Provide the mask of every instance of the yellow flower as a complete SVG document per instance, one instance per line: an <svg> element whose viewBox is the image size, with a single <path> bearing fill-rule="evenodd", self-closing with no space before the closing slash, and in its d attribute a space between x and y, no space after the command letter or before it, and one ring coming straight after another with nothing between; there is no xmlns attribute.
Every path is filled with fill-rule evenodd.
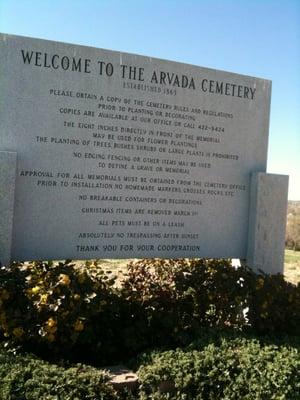
<svg viewBox="0 0 300 400"><path fill-rule="evenodd" d="M81 297L80 294L74 294L74 300L77 300L77 302L80 298Z"/></svg>
<svg viewBox="0 0 300 400"><path fill-rule="evenodd" d="M68 286L69 285L71 281L68 275L66 274L60 274L59 277L59 284L66 286Z"/></svg>
<svg viewBox="0 0 300 400"><path fill-rule="evenodd" d="M83 331L84 329L84 325L83 321L82 321L78 319L77 319L75 323L74 324L74 330L77 332Z"/></svg>
<svg viewBox="0 0 300 400"><path fill-rule="evenodd" d="M45 328L44 328L48 335L50 334L54 334L57 330L57 322L54 318L50 317L46 322L45 324Z"/></svg>
<svg viewBox="0 0 300 400"><path fill-rule="evenodd" d="M48 299L48 294L42 294L40 297L40 303L42 304L46 304Z"/></svg>
<svg viewBox="0 0 300 400"><path fill-rule="evenodd" d="M36 286L32 288L31 291L32 294L37 294L40 290L41 288L38 286Z"/></svg>
<svg viewBox="0 0 300 400"><path fill-rule="evenodd" d="M24 334L25 333L22 327L16 327L18 328L14 328L13 331L13 335L18 338L22 337Z"/></svg>
<svg viewBox="0 0 300 400"><path fill-rule="evenodd" d="M56 326L57 325L57 321L51 317L47 320L46 325L51 328L52 327Z"/></svg>

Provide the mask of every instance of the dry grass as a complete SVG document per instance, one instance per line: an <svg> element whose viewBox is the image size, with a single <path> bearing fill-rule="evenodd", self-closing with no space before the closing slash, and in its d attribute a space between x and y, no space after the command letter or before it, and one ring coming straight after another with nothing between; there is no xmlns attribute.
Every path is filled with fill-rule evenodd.
<svg viewBox="0 0 300 400"><path fill-rule="evenodd" d="M300 283L300 251L286 250L285 253L285 258L284 273L286 280L294 284L296 284Z"/></svg>

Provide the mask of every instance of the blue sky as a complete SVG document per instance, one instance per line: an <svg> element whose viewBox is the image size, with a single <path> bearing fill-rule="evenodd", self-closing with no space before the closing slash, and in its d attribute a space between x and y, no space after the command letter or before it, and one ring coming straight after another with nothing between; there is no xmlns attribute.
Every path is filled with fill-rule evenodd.
<svg viewBox="0 0 300 400"><path fill-rule="evenodd" d="M269 141L268 172L290 175L289 199L300 200L300 0L180 0L52 0L0 0L0 32L80 44L167 59L269 79L273 82Z"/></svg>

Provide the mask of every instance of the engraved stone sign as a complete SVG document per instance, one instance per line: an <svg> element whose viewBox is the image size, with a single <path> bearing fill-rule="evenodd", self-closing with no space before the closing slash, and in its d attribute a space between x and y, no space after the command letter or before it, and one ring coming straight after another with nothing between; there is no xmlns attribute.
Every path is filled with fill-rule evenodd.
<svg viewBox="0 0 300 400"><path fill-rule="evenodd" d="M1 94L0 117L0 152L17 152L17 169L15 187L15 200L11 254L14 260L71 258L75 259L98 258L165 257L226 257L245 258L247 251L250 179L252 173L266 171L271 82L267 80L141 56L75 45L8 35L0 35L0 86Z"/></svg>

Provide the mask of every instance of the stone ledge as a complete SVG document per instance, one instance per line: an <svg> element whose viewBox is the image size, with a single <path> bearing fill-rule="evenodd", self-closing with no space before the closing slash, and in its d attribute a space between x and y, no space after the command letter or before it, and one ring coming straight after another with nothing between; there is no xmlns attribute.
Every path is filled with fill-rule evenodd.
<svg viewBox="0 0 300 400"><path fill-rule="evenodd" d="M130 370L126 367L121 365L117 365L115 366L105 367L104 369L110 376L110 380L107 382L112 385L115 390L119 391L123 389L126 389L130 391L134 391L138 386L138 377L134 372Z"/></svg>

